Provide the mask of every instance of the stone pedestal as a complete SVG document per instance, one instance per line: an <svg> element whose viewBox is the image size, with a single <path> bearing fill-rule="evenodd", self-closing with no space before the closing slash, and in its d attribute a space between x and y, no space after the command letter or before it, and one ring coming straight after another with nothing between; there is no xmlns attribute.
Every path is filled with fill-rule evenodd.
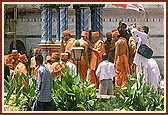
<svg viewBox="0 0 168 115"><path fill-rule="evenodd" d="M39 45L41 49L42 53L43 58L44 56L44 61L45 63L46 59L47 56L52 54L52 52L60 51L61 49L61 45L60 41L55 41L57 42L53 43L50 41L45 41L47 42L42 41Z"/></svg>

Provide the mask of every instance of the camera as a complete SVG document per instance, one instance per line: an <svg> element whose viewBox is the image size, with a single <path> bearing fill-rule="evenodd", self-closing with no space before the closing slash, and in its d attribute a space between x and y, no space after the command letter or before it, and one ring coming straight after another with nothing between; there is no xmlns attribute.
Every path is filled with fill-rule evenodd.
<svg viewBox="0 0 168 115"><path fill-rule="evenodd" d="M133 24L128 25L128 28L127 29L129 33L132 29L132 28L136 28L137 26L137 24L135 23Z"/></svg>

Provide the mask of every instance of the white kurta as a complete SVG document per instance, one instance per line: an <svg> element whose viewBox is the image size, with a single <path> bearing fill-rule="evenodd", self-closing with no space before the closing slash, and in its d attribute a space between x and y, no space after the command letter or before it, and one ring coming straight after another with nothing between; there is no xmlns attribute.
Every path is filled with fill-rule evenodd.
<svg viewBox="0 0 168 115"><path fill-rule="evenodd" d="M133 63L137 64L136 65L136 71L137 75L138 83L140 82L139 79L140 75L143 74L145 75L143 76L147 77L148 73L147 75L148 62L148 59L142 56L136 52L135 51L135 55ZM133 37L138 44L137 43L137 47L136 51L138 49L141 43L143 44L147 44L148 46L148 34L147 34L143 32L138 31L137 29L133 28L131 31L131 32L133 36ZM146 78L145 79L146 84L148 82Z"/></svg>
<svg viewBox="0 0 168 115"><path fill-rule="evenodd" d="M148 83L147 84L152 86L153 85L156 89L159 88L160 84L160 72L157 62L152 58L150 59L148 59L148 66L147 73L148 71L148 76L147 80L148 78Z"/></svg>
<svg viewBox="0 0 168 115"><path fill-rule="evenodd" d="M69 61L67 61L66 64L69 68L71 73L73 72L75 76L76 74L77 76L77 69L76 65Z"/></svg>

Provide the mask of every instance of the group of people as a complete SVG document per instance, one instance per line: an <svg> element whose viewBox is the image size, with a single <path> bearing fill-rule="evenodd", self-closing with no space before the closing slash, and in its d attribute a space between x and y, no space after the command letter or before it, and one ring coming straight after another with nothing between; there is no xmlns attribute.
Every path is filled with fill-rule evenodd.
<svg viewBox="0 0 168 115"><path fill-rule="evenodd" d="M152 58L148 59L137 53L138 47L139 49L140 44L145 44L149 46L150 46L149 41L149 27L145 26L140 27L137 29L132 26L128 27L126 23L120 22L119 21L119 26L111 31L106 33L106 40L103 40L103 39L99 37L99 32L95 32L91 31L91 32L82 31L81 34L81 38L77 40L71 37L71 34L69 30L65 30L62 34L61 49L62 52L69 52L72 54L71 50L74 45L78 40L79 42L81 47L85 48L84 49L81 60L79 63L79 68L78 68L81 79L85 80L88 79L92 82L90 83L96 84L96 88L99 89L100 94L107 94L112 95L113 91L108 92L109 88L112 89L110 84L112 84L121 89L122 85L126 82L128 82L128 78L130 74L135 73L137 77L138 85L139 88L140 86L140 76L143 75L145 76L145 83L148 85L152 85L157 89L158 89L160 85L160 77L161 79L159 68L156 62L157 61ZM73 60L73 55L72 55L70 60L74 63ZM108 83L106 83L106 81L110 81L108 80L112 80ZM91 39L89 39L89 36L91 36ZM102 84L106 84L107 85L102 85Z"/></svg>
<svg viewBox="0 0 168 115"><path fill-rule="evenodd" d="M113 95L113 87L115 86L121 89L123 84L128 81L128 78L131 73L136 73L138 83L140 83L140 76L142 73L145 77L145 81L147 85L154 85L155 89L159 87L160 73L158 66L156 62L153 58L149 59L146 58L137 53L137 49L141 43L146 44L149 39L148 36L149 29L147 26L143 26L137 29L132 27L128 30L126 24L120 21L118 28L106 33L106 41L99 37L99 31L88 31L90 32L82 31L81 33L81 37L77 40L71 36L71 33L68 29L62 32L61 46L61 50L54 52L46 58L44 65L43 61L43 57L40 48L34 48L34 55L31 59L30 63L31 73L31 77L37 80L36 93L36 101L33 106L33 110L40 110L46 107L47 110L49 110L47 104L51 106L52 102L51 97L51 91L52 83L51 81L57 77L62 77L62 73L61 69L67 66L69 71L75 75L77 75L77 68L79 73L81 80L89 79L92 84L95 84L95 88L99 89L99 93L102 95ZM16 73L22 73L26 75L28 74L28 70L26 69L26 65L28 61L25 54L21 54L16 50L12 50L12 53L5 56L5 67L9 67L11 70L10 74L6 74L12 78ZM72 53L72 49L77 43L84 49L82 53L81 60L80 59L78 69L74 60L74 54ZM22 80L24 86L28 87L25 81Z"/></svg>

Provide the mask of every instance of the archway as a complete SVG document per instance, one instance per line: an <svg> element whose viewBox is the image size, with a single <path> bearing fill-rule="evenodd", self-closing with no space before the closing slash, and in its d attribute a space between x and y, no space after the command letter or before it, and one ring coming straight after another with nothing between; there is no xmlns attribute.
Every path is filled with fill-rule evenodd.
<svg viewBox="0 0 168 115"><path fill-rule="evenodd" d="M20 40L16 40L16 51L17 49L20 54L25 54L26 53L26 49L24 43ZM14 48L13 47L13 40L10 44L10 50L9 48L10 54L11 52Z"/></svg>

